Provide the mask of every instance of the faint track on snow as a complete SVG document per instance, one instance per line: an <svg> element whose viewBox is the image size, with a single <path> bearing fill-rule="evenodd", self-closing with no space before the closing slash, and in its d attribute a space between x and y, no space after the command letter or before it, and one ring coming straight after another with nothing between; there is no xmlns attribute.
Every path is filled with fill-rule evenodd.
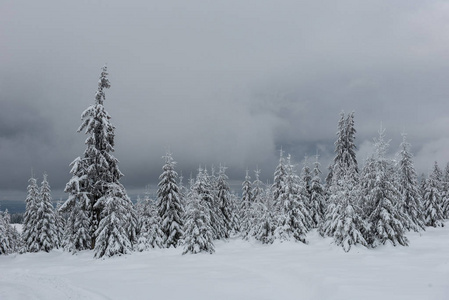
<svg viewBox="0 0 449 300"><path fill-rule="evenodd" d="M27 272L25 273L13 273L0 275L0 300L44 300L61 299L82 300L86 299L99 300L110 300L110 298L99 293L71 284L69 280L56 276L37 274L31 274Z"/></svg>

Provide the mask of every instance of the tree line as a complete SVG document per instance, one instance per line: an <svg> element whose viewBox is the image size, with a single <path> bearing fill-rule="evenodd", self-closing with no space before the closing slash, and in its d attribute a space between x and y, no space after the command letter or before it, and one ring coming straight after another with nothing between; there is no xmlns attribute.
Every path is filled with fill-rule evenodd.
<svg viewBox="0 0 449 300"><path fill-rule="evenodd" d="M77 131L86 133L85 152L70 164L72 177L66 185L67 201L53 209L50 187L46 174L39 189L34 176L29 180L22 234L11 228L8 212L0 213L0 254L46 251L59 247L74 253L84 250L92 250L96 258L107 257L156 248L183 247L183 253L214 252L214 241L238 235L245 239L254 239L266 244L281 241L293 240L307 244L307 233L314 229L324 236L332 237L335 244L348 251L356 244L371 248L388 243L405 246L409 244L406 234L410 231L423 231L428 226L441 227L449 217L449 164L443 172L435 161L432 173L419 179L413 164L413 157L405 133L395 160L387 157L389 142L385 140L385 129L379 129L379 136L375 139L373 152L360 170L356 157L354 113L341 113L335 143L335 155L323 183L318 155L312 165L305 159L300 171L289 156L280 151L279 163L275 170L272 184L264 184L260 179L260 170L255 170L253 182L247 170L240 197L229 188L226 166L220 165L219 169L200 167L196 176L185 185L175 169L176 165L171 152L166 153L155 200L148 193L133 205L119 179L123 176L118 167L118 160L113 156L115 128L110 121L111 117L104 108L105 90L110 87L107 70L103 66L94 103L81 114L82 124Z"/></svg>

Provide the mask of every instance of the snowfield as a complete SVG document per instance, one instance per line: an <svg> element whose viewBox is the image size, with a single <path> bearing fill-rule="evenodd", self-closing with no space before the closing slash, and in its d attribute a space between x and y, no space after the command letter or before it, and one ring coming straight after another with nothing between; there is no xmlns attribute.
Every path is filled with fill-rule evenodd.
<svg viewBox="0 0 449 300"><path fill-rule="evenodd" d="M423 233L409 233L410 247L383 246L373 250L357 247L346 253L339 247L333 245L330 238L323 239L314 231L308 234L309 245L293 242L264 245L235 238L225 242L217 240L215 254L181 255L182 249L156 249L151 251L101 260L93 259L93 252L85 251L74 255L58 250L47 253L29 253L21 255L0 256L0 300L65 299L219 299L302 299L354 299L437 300L449 299L449 221L444 228L429 228Z"/></svg>

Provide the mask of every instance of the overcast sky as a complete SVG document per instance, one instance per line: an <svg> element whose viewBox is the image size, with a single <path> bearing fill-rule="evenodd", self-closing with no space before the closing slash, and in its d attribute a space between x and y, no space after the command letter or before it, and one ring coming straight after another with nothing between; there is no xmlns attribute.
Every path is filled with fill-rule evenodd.
<svg viewBox="0 0 449 300"><path fill-rule="evenodd" d="M281 146L300 163L305 155L314 156L318 150L324 173L333 154L336 128L340 112L355 111L356 141L359 148L358 160L361 165L371 150L371 143L382 123L391 142L390 153L397 152L403 130L408 133L418 172L428 172L436 159L442 168L449 160L449 4L445 1L349 1L268 1L262 0L192 1L121 1L115 0L47 1L0 0L0 200L23 200L32 168L41 181L43 172L47 172L55 198L64 197L61 191L70 177L69 163L84 152L86 135L77 132L82 111L93 103L101 67L107 62L112 88L107 90L105 106L116 128L116 155L125 176L121 181L132 195L142 192L145 185L157 183L166 149L171 150L186 178L200 165L226 163L231 180L242 180L246 169L261 168L263 180L271 179Z"/></svg>

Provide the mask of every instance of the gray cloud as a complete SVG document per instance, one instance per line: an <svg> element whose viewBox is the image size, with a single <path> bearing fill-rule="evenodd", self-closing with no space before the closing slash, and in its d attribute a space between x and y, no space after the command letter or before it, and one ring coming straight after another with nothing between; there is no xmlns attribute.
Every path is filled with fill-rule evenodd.
<svg viewBox="0 0 449 300"><path fill-rule="evenodd" d="M381 122L392 140L390 153L397 151L402 130L408 132L420 173L428 169L436 158L442 166L447 160L448 119L445 113L449 91L447 87L449 38L444 33L449 26L446 16L449 11L449 5L443 1L315 1L309 2L287 1L228 1L221 3L205 1L79 1L71 3L46 0L37 2L6 1L0 4L0 35L3 43L0 58L0 166L8 171L0 175L0 190L24 190L32 167L38 175L47 170L53 190L62 190L69 177L69 163L84 152L84 134L76 133L82 111L93 102L100 68L104 62L108 63L112 87L107 93L106 107L116 128L116 156L125 175L123 182L128 189L138 192L148 183L156 183L163 163L162 156L167 148L171 150L186 178L200 165L217 165L221 162L229 166L229 176L235 180L242 180L246 168L261 167L264 181L272 176L281 146L301 163L305 155L314 156L318 148L324 171L332 157L337 121L342 110L356 112L357 143L361 153L367 153Z"/></svg>

